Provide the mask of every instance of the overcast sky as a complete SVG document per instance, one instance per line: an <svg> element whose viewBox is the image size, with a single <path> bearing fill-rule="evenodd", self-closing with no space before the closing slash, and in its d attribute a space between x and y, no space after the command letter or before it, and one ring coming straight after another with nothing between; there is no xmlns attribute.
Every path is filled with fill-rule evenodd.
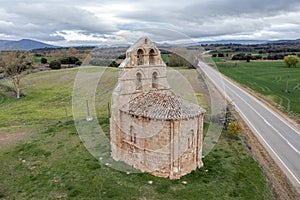
<svg viewBox="0 0 300 200"><path fill-rule="evenodd" d="M131 43L139 37L147 35L156 42L178 42L201 41L232 39L248 39L261 40L268 39L272 40L279 39L300 39L300 0L184 0L137 0L133 1L125 0L27 0L20 1L12 0L0 0L0 39L9 39L14 40L26 38L33 39L57 45L102 44Z"/></svg>

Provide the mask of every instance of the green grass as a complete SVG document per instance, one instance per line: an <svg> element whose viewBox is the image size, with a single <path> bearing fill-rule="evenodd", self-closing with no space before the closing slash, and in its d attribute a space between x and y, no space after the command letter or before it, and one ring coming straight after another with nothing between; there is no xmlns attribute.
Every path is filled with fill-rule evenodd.
<svg viewBox="0 0 300 200"><path fill-rule="evenodd" d="M292 112L300 115L300 106L299 102L300 92L300 64L298 64L297 68L289 68L285 66L283 62L235 62L228 62L226 63L217 63L218 68L220 72L238 82L245 85L261 94L265 95L266 97L275 102L280 106L287 112ZM285 92L287 82L288 80L288 93Z"/></svg>
<svg viewBox="0 0 300 200"><path fill-rule="evenodd" d="M36 64L40 64L41 62L41 58L43 57L38 56L34 56L33 59L33 63Z"/></svg>
<svg viewBox="0 0 300 200"><path fill-rule="evenodd" d="M212 60L215 62L224 62L226 58L227 59L229 58L224 57L212 57Z"/></svg>
<svg viewBox="0 0 300 200"><path fill-rule="evenodd" d="M253 159L243 143L238 139L228 138L224 132L211 153L204 158L204 167L195 171L179 180L171 180L160 178L147 174L128 174L115 170L100 163L85 149L78 135L72 120L66 123L64 105L66 105L71 116L71 98L73 83L77 70L72 68L67 70L51 71L37 73L26 76L23 83L23 87L26 97L17 100L1 93L2 101L0 105L0 134L9 133L13 134L18 131L26 129L31 135L26 136L16 144L5 146L0 146L0 198L9 199L136 199L274 199L269 186L266 181L261 169ZM99 122L107 134L109 128L106 106L116 82L117 70L109 68L105 73L105 77L99 83L96 102ZM188 77L192 77L192 73L185 69L184 74ZM0 84L9 85L9 82L1 80ZM152 185L147 184L149 180L153 181ZM181 182L186 181L186 186Z"/></svg>
<svg viewBox="0 0 300 200"><path fill-rule="evenodd" d="M66 105L70 113L71 113L72 88L74 79L78 69L73 69L69 70L51 71L31 74L22 79L21 87L26 96L20 99L8 98L8 103L1 106L0 121L0 127L13 125L34 124L38 121L49 122L54 122L65 119L65 110L64 106ZM12 86L10 81L6 80L2 80L2 84Z"/></svg>

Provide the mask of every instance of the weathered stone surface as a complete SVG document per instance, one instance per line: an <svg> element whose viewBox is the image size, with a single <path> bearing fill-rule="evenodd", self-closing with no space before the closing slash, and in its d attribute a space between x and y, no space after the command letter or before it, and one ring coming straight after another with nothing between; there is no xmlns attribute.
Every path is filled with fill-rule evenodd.
<svg viewBox="0 0 300 200"><path fill-rule="evenodd" d="M189 173L197 168L203 166L202 159L203 123L204 110L199 106L180 99L171 94L166 75L166 66L161 59L160 52L148 38L142 38L126 51L126 58L119 68L119 76L118 85L113 94L112 116L110 120L111 154L115 160L123 161L136 168L160 177L167 177L171 179L175 179Z"/></svg>
<svg viewBox="0 0 300 200"><path fill-rule="evenodd" d="M188 102L169 94L154 91L150 91L141 94L131 100L121 108L121 110L128 113L139 117L143 117L152 119L167 120L175 120L186 119L196 117L205 112L202 108L197 105Z"/></svg>

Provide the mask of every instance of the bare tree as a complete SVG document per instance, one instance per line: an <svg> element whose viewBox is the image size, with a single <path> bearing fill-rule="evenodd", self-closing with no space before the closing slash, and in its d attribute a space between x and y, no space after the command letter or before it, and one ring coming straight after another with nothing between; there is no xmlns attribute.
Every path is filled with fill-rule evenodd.
<svg viewBox="0 0 300 200"><path fill-rule="evenodd" d="M21 79L23 75L26 70L30 69L32 62L32 57L28 51L12 51L8 52L2 53L0 65L3 67L5 72L7 76L11 78L13 83L17 98L20 98L21 91L20 89L20 85Z"/></svg>

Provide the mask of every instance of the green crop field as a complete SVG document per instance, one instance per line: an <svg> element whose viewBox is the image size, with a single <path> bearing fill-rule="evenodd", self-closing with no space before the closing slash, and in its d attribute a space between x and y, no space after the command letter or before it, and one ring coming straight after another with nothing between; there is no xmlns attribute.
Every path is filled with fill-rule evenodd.
<svg viewBox="0 0 300 200"><path fill-rule="evenodd" d="M118 171L106 166L93 157L85 148L78 135L72 120L72 91L77 69L67 69L63 70L39 72L25 76L22 83L22 88L26 96L20 99L16 99L7 95L3 90L11 88L11 83L7 80L0 80L0 110L0 199L275 199L261 169L252 157L244 144L240 139L228 137L224 131L213 150L204 159L204 167L195 171L179 180L171 180L160 178L147 174L128 174ZM106 106L116 82L117 74L117 69L110 68L105 72L105 76L100 82L101 86L97 90L97 95L102 97L96 101L98 120L107 133L109 127ZM195 71L189 71L185 70L189 77L193 74L197 75ZM67 109L69 119L67 122L65 108ZM147 181L154 181L151 185ZM182 181L188 182L184 185Z"/></svg>
<svg viewBox="0 0 300 200"><path fill-rule="evenodd" d="M228 62L222 63L217 63L218 68L220 72L238 82L252 89L265 96L271 100L277 103L285 112L289 113L293 113L300 114L300 64L295 68L289 68L285 66L283 62ZM286 88L288 88L288 92L286 92Z"/></svg>

